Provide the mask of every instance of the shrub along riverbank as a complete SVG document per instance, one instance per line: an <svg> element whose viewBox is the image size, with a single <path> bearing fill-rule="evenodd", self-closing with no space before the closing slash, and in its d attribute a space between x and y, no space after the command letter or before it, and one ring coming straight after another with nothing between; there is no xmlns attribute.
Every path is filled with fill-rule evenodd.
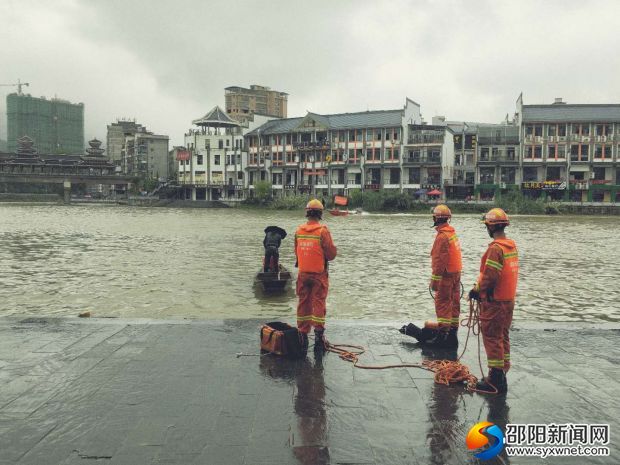
<svg viewBox="0 0 620 465"><path fill-rule="evenodd" d="M417 201L407 194L387 191L371 191L363 192L359 190L353 190L349 196L349 209L359 208L369 212L395 212L428 213L430 208L440 202L432 201ZM502 208L512 214L555 214L562 213L562 206L556 203L529 199L525 197L519 192L509 192L496 199L492 205ZM303 208L311 196L307 195L297 195L275 198L271 197L270 192L261 192L260 194L243 202L244 206L266 208L278 210L295 210ZM464 202L455 202L447 201L447 203L454 212L461 213L482 213L488 211L492 206L488 203ZM332 207L330 199L325 199L327 208Z"/></svg>

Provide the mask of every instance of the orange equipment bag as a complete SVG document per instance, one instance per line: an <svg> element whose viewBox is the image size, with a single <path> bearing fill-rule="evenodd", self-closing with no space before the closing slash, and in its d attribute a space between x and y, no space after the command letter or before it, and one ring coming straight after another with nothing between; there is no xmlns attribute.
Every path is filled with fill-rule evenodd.
<svg viewBox="0 0 620 465"><path fill-rule="evenodd" d="M271 322L263 324L260 330L261 350L274 354L292 358L298 358L303 357L302 344L302 340L300 332L295 328L286 323L280 322Z"/></svg>

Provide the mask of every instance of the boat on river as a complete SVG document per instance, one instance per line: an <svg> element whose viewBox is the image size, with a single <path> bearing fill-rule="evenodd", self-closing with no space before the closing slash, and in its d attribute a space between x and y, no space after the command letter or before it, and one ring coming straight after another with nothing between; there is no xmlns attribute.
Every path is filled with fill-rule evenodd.
<svg viewBox="0 0 620 465"><path fill-rule="evenodd" d="M256 275L255 282L260 285L265 293L277 293L284 292L287 285L292 279L292 274L283 266L279 263L278 267L278 271L272 271L264 272L262 268Z"/></svg>
<svg viewBox="0 0 620 465"><path fill-rule="evenodd" d="M350 213L349 212L348 210L341 210L337 207L342 206L346 207L348 204L348 198L343 196L336 195L335 197L334 195L334 200L335 208L330 210L328 210L331 215L336 216L346 216Z"/></svg>

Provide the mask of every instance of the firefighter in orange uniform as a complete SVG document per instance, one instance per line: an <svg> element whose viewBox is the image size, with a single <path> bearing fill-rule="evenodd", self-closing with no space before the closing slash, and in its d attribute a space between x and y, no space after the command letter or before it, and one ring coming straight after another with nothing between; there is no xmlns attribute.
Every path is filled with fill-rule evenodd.
<svg viewBox="0 0 620 465"><path fill-rule="evenodd" d="M438 323L426 323L425 327L421 329L412 324L403 327L400 331L405 334L415 337L419 342L431 347L454 349L458 347L458 339L457 334L460 318L460 284L462 265L461 250L459 240L454 228L448 223L451 218L451 210L445 205L437 205L432 211L434 224L437 234L431 252L432 270L430 284L431 290L435 292L435 309Z"/></svg>
<svg viewBox="0 0 620 465"><path fill-rule="evenodd" d="M425 344L446 348L456 348L458 344L457 332L460 320L460 286L462 263L460 243L454 228L448 222L451 218L451 210L445 205L439 205L434 208L433 213L434 226L437 233L431 252L432 270L430 284L431 288L435 293L435 307L439 332L435 338L430 340Z"/></svg>
<svg viewBox="0 0 620 465"><path fill-rule="evenodd" d="M484 215L483 220L488 233L493 240L482 258L479 276L468 298L480 301L480 322L490 375L477 383L476 389L483 392L503 394L507 392L507 385L506 374L510 367L510 348L509 329L512 321L518 277L519 265L517 248L514 241L507 238L503 229L510 224L507 214L501 208L494 208Z"/></svg>
<svg viewBox="0 0 620 465"><path fill-rule="evenodd" d="M325 346L324 330L325 326L326 302L329 284L328 275L328 262L336 257L337 251L328 228L320 223L324 207L319 200L315 199L309 201L306 207L306 216L309 220L297 228L295 236L295 253L299 270L296 291L299 298L297 310L297 327L302 334L304 351L307 351L308 343L308 332L314 326L315 338L315 350L320 351L324 350Z"/></svg>

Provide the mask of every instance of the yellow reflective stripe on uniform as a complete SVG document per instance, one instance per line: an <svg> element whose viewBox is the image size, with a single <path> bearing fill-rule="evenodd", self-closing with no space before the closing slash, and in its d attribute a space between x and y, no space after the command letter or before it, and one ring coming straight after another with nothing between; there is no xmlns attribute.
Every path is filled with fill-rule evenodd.
<svg viewBox="0 0 620 465"><path fill-rule="evenodd" d="M495 269L499 271L501 271L503 267L503 265L497 262L490 259L487 259L486 261L486 265Z"/></svg>
<svg viewBox="0 0 620 465"><path fill-rule="evenodd" d="M431 280L436 281L440 281L442 280L442 276L440 275L436 275L432 274L431 276Z"/></svg>
<svg viewBox="0 0 620 465"><path fill-rule="evenodd" d="M313 317L310 315L308 316L297 316L297 321L311 321Z"/></svg>
<svg viewBox="0 0 620 465"><path fill-rule="evenodd" d="M504 254L504 258L506 259L511 258L518 257L518 252L512 252L510 253Z"/></svg>
<svg viewBox="0 0 620 465"><path fill-rule="evenodd" d="M504 360L510 360L510 354L505 354L504 356Z"/></svg>
<svg viewBox="0 0 620 465"><path fill-rule="evenodd" d="M311 321L317 322L319 323L323 323L327 320L325 318L315 317L311 317Z"/></svg>
<svg viewBox="0 0 620 465"><path fill-rule="evenodd" d="M449 238L448 241L451 242L458 239L458 236L455 234Z"/></svg>
<svg viewBox="0 0 620 465"><path fill-rule="evenodd" d="M307 239L320 240L320 235L297 235L296 238L299 239Z"/></svg>
<svg viewBox="0 0 620 465"><path fill-rule="evenodd" d="M504 360L496 360L490 359L487 361L488 366L491 367L503 367L504 365Z"/></svg>
<svg viewBox="0 0 620 465"><path fill-rule="evenodd" d="M449 318L437 318L437 321L440 323L451 323L451 319Z"/></svg>

